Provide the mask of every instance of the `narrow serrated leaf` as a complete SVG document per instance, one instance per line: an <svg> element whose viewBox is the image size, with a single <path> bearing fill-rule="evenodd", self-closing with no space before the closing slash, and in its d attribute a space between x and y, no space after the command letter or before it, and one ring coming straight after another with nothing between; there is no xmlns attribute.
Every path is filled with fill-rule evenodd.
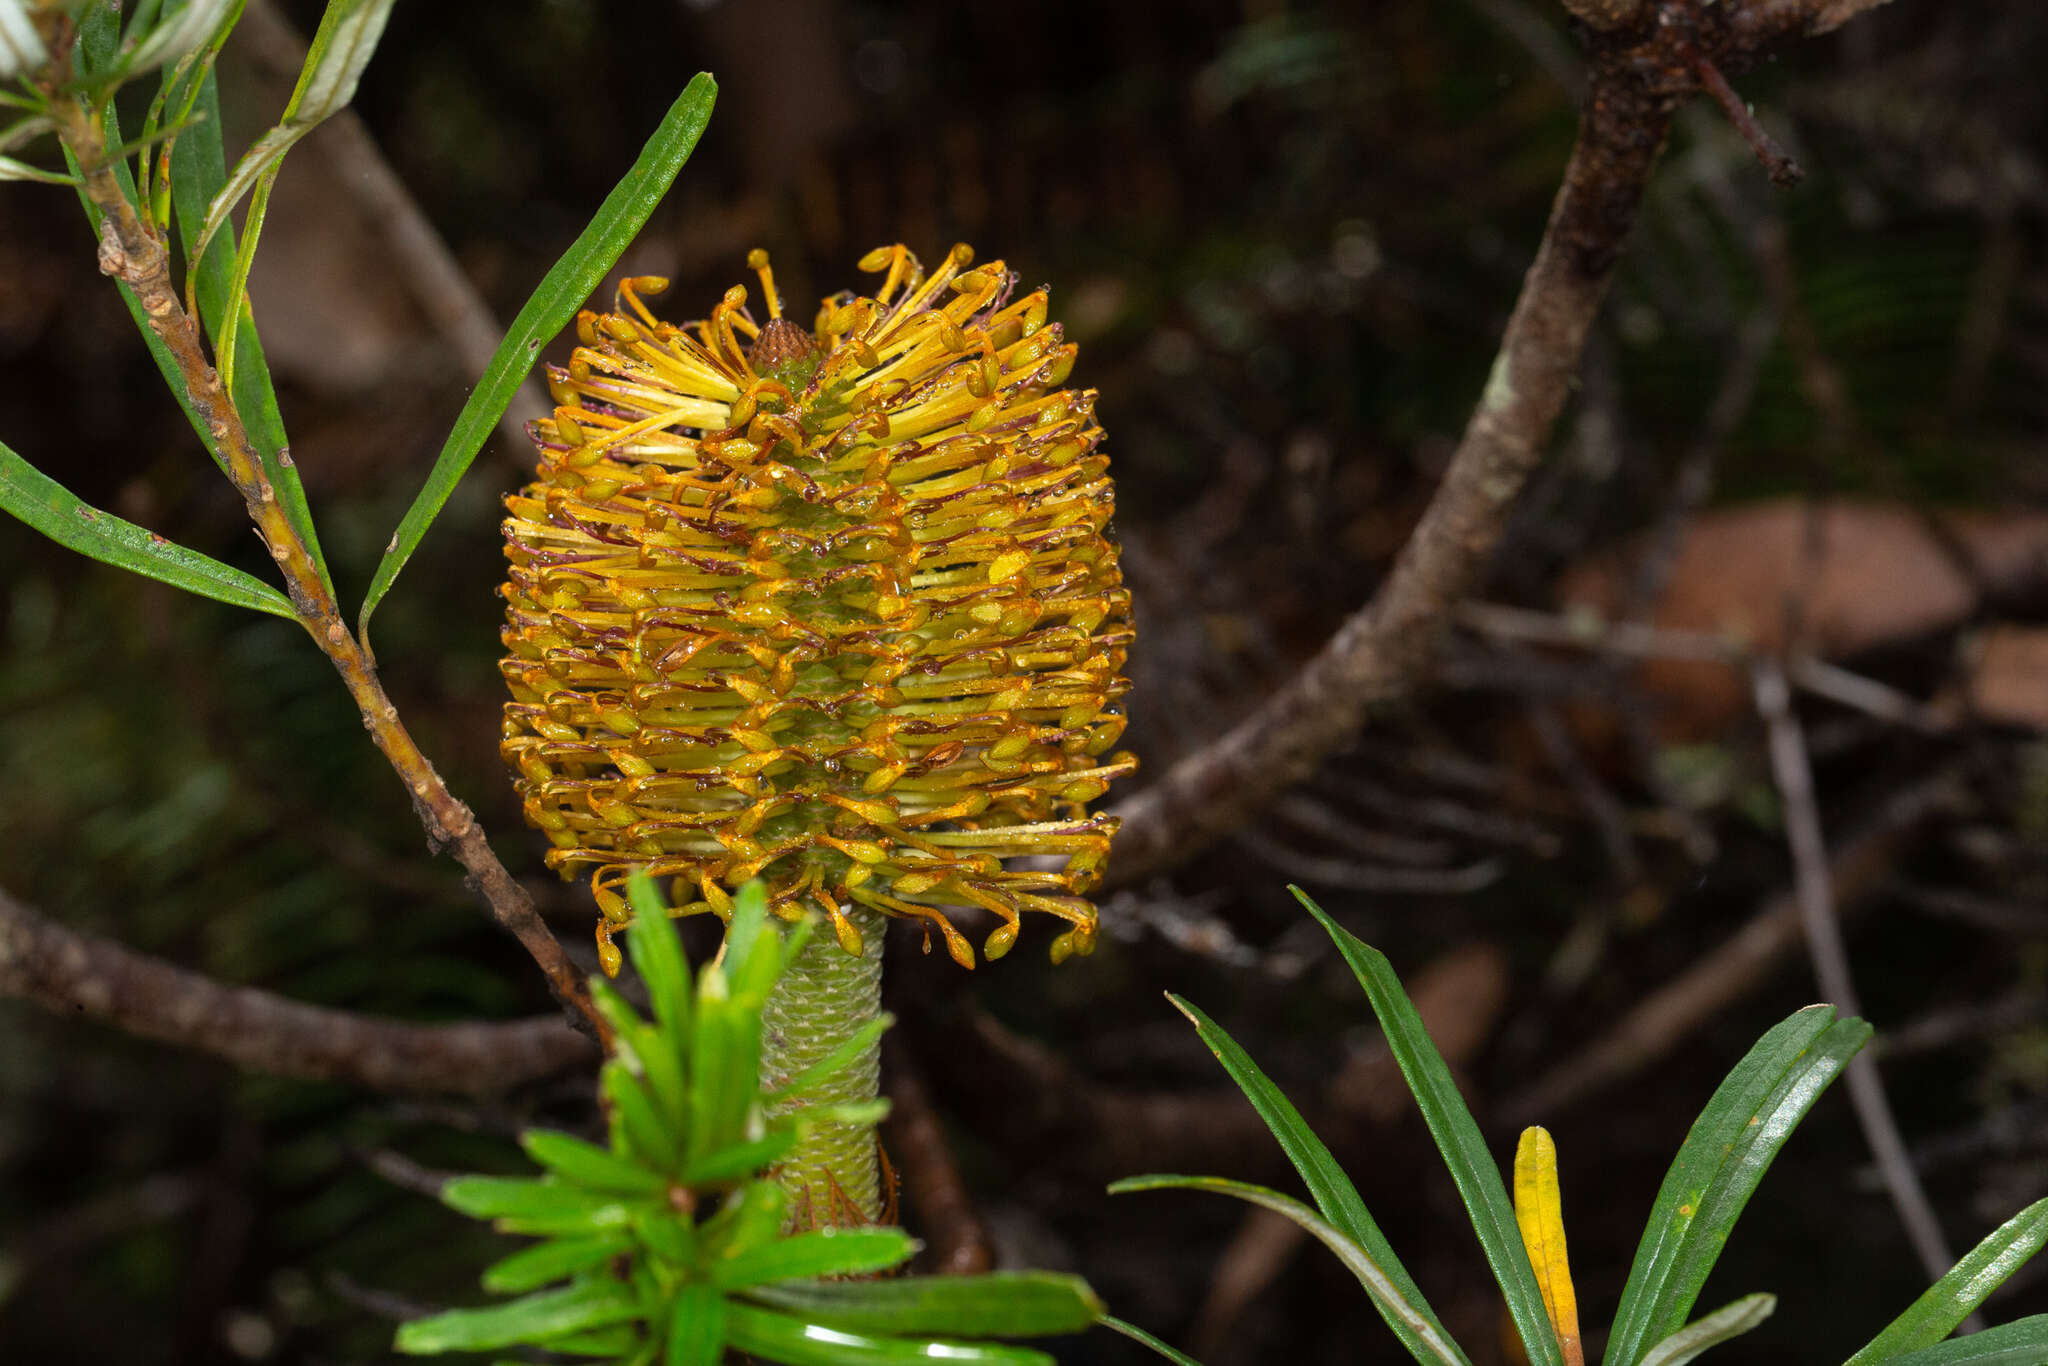
<svg viewBox="0 0 2048 1366"><path fill-rule="evenodd" d="M0 443L0 507L58 543L91 558L221 602L294 620L298 619L290 601L280 590L250 575L87 504Z"/></svg>
<svg viewBox="0 0 2048 1366"><path fill-rule="evenodd" d="M699 73L677 99L632 166L573 245L553 267L519 313L456 420L428 478L398 526L375 573L359 614L358 628L367 643L367 622L447 501L530 370L539 351L575 314L644 224L697 143L709 119L718 87L708 73Z"/></svg>

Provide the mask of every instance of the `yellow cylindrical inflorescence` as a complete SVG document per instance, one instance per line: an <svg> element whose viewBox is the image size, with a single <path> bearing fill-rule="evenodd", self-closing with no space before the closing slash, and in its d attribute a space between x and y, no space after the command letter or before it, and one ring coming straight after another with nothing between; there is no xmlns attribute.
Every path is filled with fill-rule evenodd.
<svg viewBox="0 0 2048 1366"><path fill-rule="evenodd" d="M1086 807L1136 762L1118 750L1131 610L1107 527L1115 504L1091 391L1063 389L1077 350L1048 319L1044 290L1013 299L1016 276L959 245L928 275L902 246L877 249L859 263L884 277L872 297L828 297L809 330L784 316L765 253L752 253L768 318L756 321L739 286L705 320L682 328L656 320L641 301L665 281L625 280L618 313L578 317L579 346L566 370L550 369L555 415L532 426L541 455L536 481L508 499L504 755L553 869L592 878L601 960L616 970L612 933L631 920L620 884L635 866L674 880L673 902L685 912L727 912L730 890L760 876L783 917L823 914L848 952L861 952L850 905L921 920L965 967L976 957L949 912L980 906L999 920L981 948L992 959L1012 947L1022 910L1046 911L1069 923L1050 946L1055 960L1093 948L1095 886L1116 824Z"/></svg>

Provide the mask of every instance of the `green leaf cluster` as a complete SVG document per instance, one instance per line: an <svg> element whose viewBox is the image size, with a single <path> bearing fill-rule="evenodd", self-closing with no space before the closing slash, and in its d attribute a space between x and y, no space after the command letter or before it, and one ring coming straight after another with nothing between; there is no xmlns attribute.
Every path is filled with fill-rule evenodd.
<svg viewBox="0 0 2048 1366"><path fill-rule="evenodd" d="M83 98L94 114L119 187L146 227L164 240L264 475L330 596L334 591L245 293L273 182L287 153L306 133L347 106L381 36L393 0L329 0L292 95L276 125L230 169L223 154L215 62L243 11L243 0L133 0L80 6L69 87L53 93L36 85L24 67L0 92L0 177L76 185L94 234L102 230L101 209L86 196L75 160L63 172L43 170L6 154L53 129L50 100ZM585 230L535 289L473 389L433 468L387 547L357 614L361 631L535 364L539 349L568 323L643 226L701 137L716 99L716 82L703 72L690 82ZM93 508L4 444L0 444L0 507L77 552L215 600L291 618L299 613L274 585ZM121 295L167 386L218 466L228 468L212 426L193 405L186 380L125 283ZM134 141L124 140L114 98L121 85L154 72L159 84ZM246 198L250 201L239 243L229 215Z"/></svg>
<svg viewBox="0 0 2048 1366"><path fill-rule="evenodd" d="M769 918L759 882L741 889L722 954L691 973L667 909L643 872L627 888L636 913L626 950L648 994L651 1018L644 1017L600 978L592 986L615 1039L600 1079L609 1114L609 1141L603 1147L563 1133L529 1131L521 1143L544 1172L533 1178L464 1177L447 1182L441 1196L449 1206L507 1232L539 1239L484 1271L485 1289L519 1297L484 1308L451 1310L401 1327L397 1350L417 1354L529 1347L636 1366L714 1364L729 1349L793 1366L946 1361L1002 1366L1051 1366L1043 1351L984 1339L1074 1333L1097 1321L1103 1306L1078 1277L1032 1273L856 1281L902 1264L918 1245L894 1226L786 1231L784 1193L765 1172L812 1124L878 1121L883 1104L809 1105L772 1120L759 1081L762 1009L773 986L810 931L806 922L785 937ZM850 1047L823 1059L772 1099L799 1099L850 1062Z"/></svg>
<svg viewBox="0 0 2048 1366"><path fill-rule="evenodd" d="M1603 1366L1677 1366L1763 1322L1775 1307L1772 1295L1749 1295L1695 1320L1688 1317L1730 1233L1767 1169L1800 1121L1871 1035L1871 1026L1818 1004L1796 1012L1767 1032L1723 1080L1691 1128L1657 1195L1608 1337ZM1152 1175L1118 1182L1112 1192L1186 1188L1228 1194L1283 1214L1333 1250L1355 1275L1396 1337L1424 1366L1470 1366L1370 1216L1353 1183L1285 1095L1226 1032L1190 1003L1171 997L1258 1111L1303 1179L1316 1209L1266 1188L1212 1178ZM1563 1358L1503 1180L1473 1116L1386 958L1344 930L1297 887L1296 896L1327 931L1362 986L1456 1185L1531 1363L1562 1366ZM1948 1335L2048 1240L2048 1201L2043 1199L1995 1230L1845 1366L2048 1366L2048 1315L2038 1315L1956 1340ZM1106 1322L1184 1366L1189 1358L1128 1324Z"/></svg>

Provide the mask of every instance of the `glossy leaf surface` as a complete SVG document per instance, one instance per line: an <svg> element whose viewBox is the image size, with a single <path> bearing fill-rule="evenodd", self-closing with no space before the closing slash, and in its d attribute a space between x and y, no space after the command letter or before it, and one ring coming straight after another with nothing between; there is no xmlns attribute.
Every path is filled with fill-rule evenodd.
<svg viewBox="0 0 2048 1366"><path fill-rule="evenodd" d="M1606 1366L1637 1366L1650 1344L1682 1328L1744 1205L1800 1120L1871 1034L1861 1020L1836 1020L1833 1007L1821 1005L1800 1010L1767 1032L1721 1083L1692 1127L1660 1188L1618 1308L1604 1359Z"/></svg>
<svg viewBox="0 0 2048 1366"><path fill-rule="evenodd" d="M1109 1186L1112 1193L1178 1188L1207 1191L1232 1196L1281 1214L1318 1239L1345 1263L1386 1315L1398 1317L1410 1330L1401 1336L1405 1345L1412 1337L1421 1347L1409 1349L1424 1366L1449 1366L1466 1360L1461 1350L1426 1320L1405 1300L1387 1275L1357 1243L1299 1202L1264 1187L1218 1178L1155 1175L1125 1179Z"/></svg>
<svg viewBox="0 0 2048 1366"><path fill-rule="evenodd" d="M919 1276L867 1281L821 1281L758 1286L746 1293L749 1299L798 1318L857 1333L1029 1337L1080 1332L1101 1317L1102 1303L1080 1277L1044 1272L999 1272L972 1276Z"/></svg>
<svg viewBox="0 0 2048 1366"><path fill-rule="evenodd" d="M1386 957L1345 931L1297 887L1293 894L1326 929L1366 992L1396 1060L1454 1180L1533 1366L1563 1366L1563 1359L1500 1172L1468 1107Z"/></svg>
<svg viewBox="0 0 2048 1366"><path fill-rule="evenodd" d="M426 482L398 526L375 573L359 614L358 629L364 633L371 615L473 461L545 345L571 319L639 231L694 148L708 122L716 95L717 85L708 73L699 73L676 100L631 167L572 246L553 267L519 313L461 411Z"/></svg>
<svg viewBox="0 0 2048 1366"><path fill-rule="evenodd" d="M1294 1105L1230 1035L1192 1004L1170 993L1167 998L1194 1023L1200 1037L1250 1101L1302 1177L1312 1198L1325 1218L1356 1242L1382 1271L1403 1300L1415 1310L1454 1351L1458 1349L1364 1205L1358 1191L1328 1148L1304 1121ZM1423 1340L1414 1336L1405 1319L1391 1312L1375 1297L1373 1302L1392 1331L1417 1355Z"/></svg>
<svg viewBox="0 0 2048 1366"><path fill-rule="evenodd" d="M250 575L87 504L0 443L0 506L59 544L91 558L221 602L296 620L291 601L278 589Z"/></svg>
<svg viewBox="0 0 2048 1366"><path fill-rule="evenodd" d="M1939 1343L1983 1303L1988 1296L2048 1242L2048 1198L2028 1206L1991 1233L1864 1348L1852 1357L1845 1366L1871 1366Z"/></svg>

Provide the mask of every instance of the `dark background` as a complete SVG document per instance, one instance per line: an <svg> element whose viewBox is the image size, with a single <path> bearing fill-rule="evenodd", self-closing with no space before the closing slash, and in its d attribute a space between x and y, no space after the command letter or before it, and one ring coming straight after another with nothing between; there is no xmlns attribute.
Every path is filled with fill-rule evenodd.
<svg viewBox="0 0 2048 1366"><path fill-rule="evenodd" d="M419 0L398 6L356 108L499 317L509 319L697 69L723 87L709 133L623 268L674 276L667 312L698 317L764 245L792 299L863 284L851 265L867 247L901 239L930 259L961 238L1052 291L1110 435L1126 569L1140 615L1130 738L1155 776L1276 688L1371 591L1426 501L1478 392L1572 140L1578 45L1551 2L863 4L823 0ZM1222 1076L1160 991L1201 1003L1320 1118L1408 1264L1477 1361L1498 1360L1497 1296L1420 1123L1329 1085L1375 1046L1360 992L1283 890L1298 880L1412 977L1454 952L1447 998L1480 1036L1467 1088L1482 1116L1731 936L1791 876L1758 726L1745 707L1701 710L1594 656L1534 654L1461 630L1439 677L1240 837L1106 904L1102 950L1055 971L1030 951L968 977L897 945L900 1031L1006 1258L1085 1272L1118 1311L1219 1365L1399 1359L1359 1288L1321 1248L1301 1248L1236 1312L1209 1291L1241 1209L1202 1195L1102 1196L1107 1178L1177 1166L1286 1183L1270 1145L1189 1105L1182 1150L1125 1154L1086 1120L1103 1097L1213 1092ZM2022 514L2048 501L2048 289L2042 156L2048 9L1901 0L1736 82L1811 173L1799 190L1775 191L1710 106L1682 115L1590 351L1583 387L1495 562L1486 597L1548 609L1560 576L1671 514L1683 470L1709 477L1706 518L1784 495L1869 499L1970 548L1965 509ZM546 1007L539 976L434 857L327 665L291 625L203 602L68 555L8 522L0 538L0 887L52 916L211 973L307 1000L414 1019L514 1016ZM498 1242L405 1186L408 1172L512 1168L518 1126L588 1120L588 1078L473 1107L268 1079L12 1003L0 1008L0 1361L161 1363L382 1361L392 1312L467 1301ZM1949 1032L1885 1065L1902 1124L1957 1251L2048 1188L2048 744L2005 712L1924 731L1804 700L1830 836L1868 831L1892 798L1939 789L1936 814L1883 840L1851 946L1867 1012L1882 1028ZM345 603L354 603L463 399L465 374L313 137L288 162L253 286L294 446ZM261 574L243 512L160 387L66 190L10 184L0 198L0 438L96 504ZM528 457L494 438L375 621L385 681L424 747L588 962L583 894L546 881L497 759L497 503ZM1830 1094L1766 1179L1701 1305L1772 1289L1779 1314L1732 1352L1762 1364L1846 1357L1924 1286L1841 1094ZM1794 953L1643 1070L1552 1114L1583 1315L1597 1345L1664 1166L1717 1079L1759 1032L1817 991ZM2048 616L2031 552L1929 618L1873 582L1845 663L1918 699L1957 697L1977 642ZM273 118L285 94L230 49L222 71L232 149ZM1054 1049L1059 1076L962 1045L981 1021ZM1702 441L1711 404L1754 342L1754 387L1721 440ZM1712 595L1746 558L1738 522L1725 561L1680 566L1674 590ZM1999 1320L2048 1307L2033 1270L1991 1306ZM1057 1347L1072 1362L1142 1359L1098 1333ZM1473 960L1507 966L1505 1000L1459 977ZM309 34L318 5L281 6ZM1761 589L1775 613L1797 575Z"/></svg>

